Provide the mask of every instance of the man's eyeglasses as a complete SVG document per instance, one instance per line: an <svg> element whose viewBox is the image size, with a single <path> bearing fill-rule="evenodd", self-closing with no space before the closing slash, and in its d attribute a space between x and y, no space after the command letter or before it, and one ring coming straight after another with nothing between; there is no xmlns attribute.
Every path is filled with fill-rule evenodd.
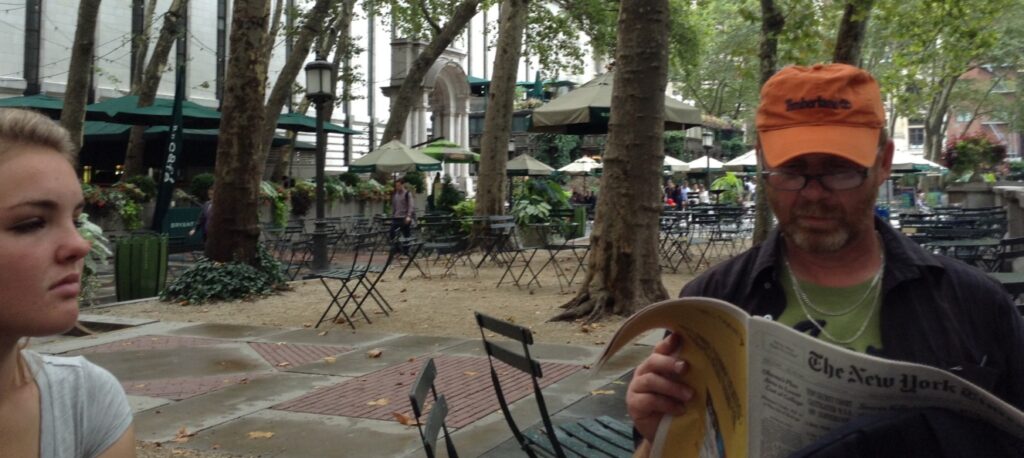
<svg viewBox="0 0 1024 458"><path fill-rule="evenodd" d="M783 170L767 171L763 172L763 177L768 185L776 189L786 191L799 191L805 188L811 180L817 180L822 187L830 191L840 191L853 189L862 185L867 176L867 169L850 170L825 174L802 174Z"/></svg>

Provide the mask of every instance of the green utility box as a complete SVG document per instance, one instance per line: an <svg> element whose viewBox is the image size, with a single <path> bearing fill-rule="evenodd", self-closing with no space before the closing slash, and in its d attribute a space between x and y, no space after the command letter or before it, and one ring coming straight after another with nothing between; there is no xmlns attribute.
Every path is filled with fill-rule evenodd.
<svg viewBox="0 0 1024 458"><path fill-rule="evenodd" d="M156 296L163 288L166 280L168 260L168 239L165 235L153 234L127 236L117 241L114 258L116 294L118 301L122 301Z"/></svg>

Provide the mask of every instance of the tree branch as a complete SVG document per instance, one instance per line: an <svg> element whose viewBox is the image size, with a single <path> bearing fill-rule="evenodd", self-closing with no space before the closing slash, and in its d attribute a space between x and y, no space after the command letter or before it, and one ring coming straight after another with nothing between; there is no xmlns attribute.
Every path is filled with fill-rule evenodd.
<svg viewBox="0 0 1024 458"><path fill-rule="evenodd" d="M420 0L416 2L420 8L424 18L432 30L435 36L441 34L442 28L435 22L428 9L424 0Z"/></svg>

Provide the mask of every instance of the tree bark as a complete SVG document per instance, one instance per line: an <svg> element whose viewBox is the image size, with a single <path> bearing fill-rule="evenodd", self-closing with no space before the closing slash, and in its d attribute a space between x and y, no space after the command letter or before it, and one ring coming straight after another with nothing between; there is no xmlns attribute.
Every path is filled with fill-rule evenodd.
<svg viewBox="0 0 1024 458"><path fill-rule="evenodd" d="M267 31L267 0L234 0L230 38L230 52L225 78L224 95L215 169L215 185L211 229L206 247L207 255L216 262L234 261L255 264L259 234L258 217L259 193L263 160L252 153L260 147L260 137L251 134L252 126L263 126L265 114L263 103L266 89L267 65L261 46Z"/></svg>
<svg viewBox="0 0 1024 458"><path fill-rule="evenodd" d="M760 82L762 87L776 72L778 50L778 38L785 25L785 17L773 0L761 0L762 14L762 39L759 53L761 81ZM764 190L766 185L762 176L762 165L760 159L757 164L757 187L758 191L755 195L755 223L752 238L752 243L757 244L762 242L766 239L772 228L772 214Z"/></svg>
<svg viewBox="0 0 1024 458"><path fill-rule="evenodd" d="M281 17L283 6L283 0L275 0L273 12L270 22L270 29L264 40L263 47L264 58L269 62L272 56L276 38L280 32L281 24ZM286 32L290 33L291 31Z"/></svg>
<svg viewBox="0 0 1024 458"><path fill-rule="evenodd" d="M384 144L390 141L401 137L408 117L416 97L421 95L420 85L426 74L443 52L463 30L476 13L481 0L465 0L457 6L448 22L441 29L440 33L436 34L412 64L409 69L400 88L394 96L391 106L390 117L380 140L380 144Z"/></svg>
<svg viewBox="0 0 1024 458"><path fill-rule="evenodd" d="M843 63L856 66L860 66L860 56L865 38L866 28L874 0L848 0L845 5L844 12L837 35L833 61L837 63Z"/></svg>
<svg viewBox="0 0 1024 458"><path fill-rule="evenodd" d="M623 0L619 9L617 51L608 139L604 156L604 170L594 229L590 239L592 250L584 286L575 298L562 306L567 309L551 320L570 320L580 318L593 322L608 314L629 315L645 305L668 298L668 294L662 282L658 250L662 192L660 186L663 158L663 123L668 64L669 0Z"/></svg>
<svg viewBox="0 0 1024 458"><path fill-rule="evenodd" d="M281 113L282 108L290 95L292 86L309 53L315 38L321 35L331 2L330 0L317 0L313 6L304 16L300 32L292 48L292 52L279 74L264 108L265 113L263 127L260 131L258 147L252 150L260 165L265 167L270 148L276 128L277 120Z"/></svg>
<svg viewBox="0 0 1024 458"><path fill-rule="evenodd" d="M164 16L164 22L153 52L147 64L139 85L132 89L132 94L138 96L138 107L151 106L155 99L164 70L167 63L170 51L180 30L180 21L183 16L182 8L185 4L184 0L174 0ZM133 126L130 132L129 140L124 163L125 177L143 174L144 169L143 162L145 143L143 136L146 126Z"/></svg>
<svg viewBox="0 0 1024 458"><path fill-rule="evenodd" d="M481 155L479 167L479 184L475 211L476 215L500 215L504 213L505 192L507 179L506 168L508 157L507 147L509 139L513 114L518 66L523 46L523 38L529 6L529 0L504 0L500 12L498 38L496 46L491 83L485 116L483 134L481 138Z"/></svg>
<svg viewBox="0 0 1024 458"><path fill-rule="evenodd" d="M944 76L939 84L941 89L933 97L930 103L925 122L925 137L924 150L926 158L934 162L940 162L946 125L946 114L949 108L950 97L953 89L958 81L958 76Z"/></svg>
<svg viewBox="0 0 1024 458"><path fill-rule="evenodd" d="M131 92L134 93L141 84L148 52L150 37L152 30L152 24L154 19L157 0L149 0L145 7L144 16L144 22L142 35L133 38L136 42L136 53L133 57L135 64L135 71L131 76L130 84Z"/></svg>
<svg viewBox="0 0 1024 458"><path fill-rule="evenodd" d="M95 33L101 0L82 0L79 5L75 37L70 61L67 86L63 108L60 121L64 128L68 130L76 151L80 149L83 141L83 131L85 116L85 106L87 102L90 82L93 69L93 61L95 46Z"/></svg>

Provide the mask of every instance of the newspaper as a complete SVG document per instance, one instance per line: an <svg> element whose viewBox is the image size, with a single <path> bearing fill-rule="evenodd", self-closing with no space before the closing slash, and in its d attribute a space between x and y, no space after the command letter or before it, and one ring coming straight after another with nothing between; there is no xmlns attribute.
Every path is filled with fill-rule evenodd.
<svg viewBox="0 0 1024 458"><path fill-rule="evenodd" d="M857 417L908 408L940 407L977 417L1024 440L1024 414L985 390L948 372L933 367L884 359L834 346L769 319L753 317L730 303L710 298L693 297L653 303L626 320L606 346L594 367L599 368L617 351L642 334L653 329L668 329L684 337L679 356L691 365L683 380L696 392L682 417L664 416L652 444L652 457L773 457L789 455L833 429Z"/></svg>

